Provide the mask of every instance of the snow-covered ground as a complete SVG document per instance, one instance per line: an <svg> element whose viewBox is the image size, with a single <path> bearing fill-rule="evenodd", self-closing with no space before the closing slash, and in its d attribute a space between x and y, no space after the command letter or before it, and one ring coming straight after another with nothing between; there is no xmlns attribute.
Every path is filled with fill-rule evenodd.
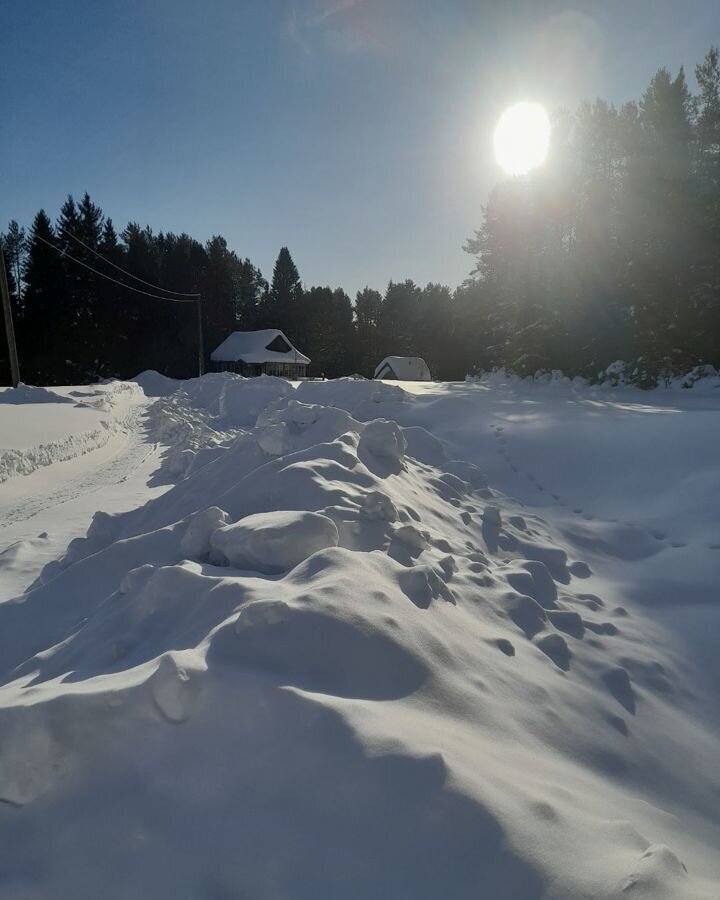
<svg viewBox="0 0 720 900"><path fill-rule="evenodd" d="M145 502L150 496L168 488L148 488L148 482L160 464L160 449L148 434L145 421L148 400L136 384L116 383L107 385L44 389L23 386L17 390L0 389L0 601L13 597L29 587L46 564L62 556L70 540L84 535L98 507L111 512L125 511Z"/></svg>
<svg viewBox="0 0 720 900"><path fill-rule="evenodd" d="M0 589L0 673L0 898L414 898L717 900L720 895L720 666L715 655L720 623L720 465L717 460L720 390L614 391L491 377L475 384L389 384L347 380L291 386L277 379L211 375L180 384L146 372L134 383L0 394L0 455L16 452L0 490Z"/></svg>

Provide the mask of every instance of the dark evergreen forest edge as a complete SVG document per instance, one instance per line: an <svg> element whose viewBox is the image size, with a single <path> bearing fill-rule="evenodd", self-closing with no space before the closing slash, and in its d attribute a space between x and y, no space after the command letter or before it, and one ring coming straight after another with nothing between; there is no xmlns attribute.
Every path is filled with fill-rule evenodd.
<svg viewBox="0 0 720 900"><path fill-rule="evenodd" d="M453 380L498 366L523 375L553 369L594 379L614 360L626 360L634 381L647 388L702 363L720 367L720 72L717 47L696 67L697 95L691 94L682 67L676 77L660 68L639 101L616 107L600 99L554 115L552 144L546 165L527 176L501 182L490 194L479 229L464 247L476 262L470 278L454 290L440 284L417 285L411 280L389 283L384 293L366 287L353 301L341 288L305 287L286 247L279 253L270 284L252 262L229 248L223 236L213 236L204 246L187 234L157 233L132 221L120 233L87 194L77 203L69 196L55 224L42 209L27 231L12 220L2 238L18 338L22 381L40 384L76 383L114 376L126 379L149 367L175 377L191 377L197 370L196 307L137 295L90 272L63 256L65 252L122 281L128 280L79 244L72 236L136 276L170 290L202 293L206 355L232 330L279 327L312 359L309 375L370 375L384 355L423 355L436 379ZM10 381L4 334L0 351L0 381Z"/></svg>

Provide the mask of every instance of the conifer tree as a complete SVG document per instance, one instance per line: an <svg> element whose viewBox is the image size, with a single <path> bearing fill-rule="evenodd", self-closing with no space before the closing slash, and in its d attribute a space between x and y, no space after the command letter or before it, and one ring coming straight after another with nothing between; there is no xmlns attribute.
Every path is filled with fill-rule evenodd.
<svg viewBox="0 0 720 900"><path fill-rule="evenodd" d="M292 341L299 340L299 331L301 323L302 288L298 271L287 247L282 247L275 263L266 312L266 326L282 329Z"/></svg>
<svg viewBox="0 0 720 900"><path fill-rule="evenodd" d="M63 326L65 278L58 251L54 248L58 245L50 220L43 209L35 216L27 241L27 251L23 272L25 286L24 299L24 310L19 336L20 354L23 364L23 378L29 383L56 384L65 382L66 365L67 333Z"/></svg>

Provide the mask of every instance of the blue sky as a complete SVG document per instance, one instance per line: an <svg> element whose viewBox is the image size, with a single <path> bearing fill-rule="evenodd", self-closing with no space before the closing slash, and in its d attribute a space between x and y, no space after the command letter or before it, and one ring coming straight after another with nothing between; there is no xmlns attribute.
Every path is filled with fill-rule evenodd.
<svg viewBox="0 0 720 900"><path fill-rule="evenodd" d="M280 245L288 245L306 284L338 284L353 294L366 284L382 289L390 278L459 284L473 267L461 244L481 221L481 208L492 185L503 177L492 156L492 129L503 108L516 100L535 99L551 109L600 96L619 102L639 96L657 67L685 64L688 75L720 33L720 4L715 0L599 0L595 2L434 0L122 0L25 0L11 5L2 0L0 164L0 228L12 217L27 225L41 205L55 218L66 194L88 191L120 228L131 218L159 230L186 231L202 241L220 232L240 255L249 257L269 276Z"/></svg>

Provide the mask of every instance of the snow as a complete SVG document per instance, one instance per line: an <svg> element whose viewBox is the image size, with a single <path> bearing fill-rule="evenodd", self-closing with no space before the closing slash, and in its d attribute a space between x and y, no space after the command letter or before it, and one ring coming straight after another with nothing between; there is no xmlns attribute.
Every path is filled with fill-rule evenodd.
<svg viewBox="0 0 720 900"><path fill-rule="evenodd" d="M255 331L233 332L211 353L211 359L215 361L236 362L240 360L249 364L258 364L274 362L290 362L302 364L310 364L310 359L297 350L281 330L274 329L264 329ZM268 345L278 338L282 339L289 347L289 351L283 352L268 350Z"/></svg>
<svg viewBox="0 0 720 900"><path fill-rule="evenodd" d="M210 537L211 557L217 563L255 571L265 574L273 574L289 571L317 552L337 545L339 541L338 530L334 522L326 516L306 511L292 512L275 511L246 516L238 522L217 528Z"/></svg>
<svg viewBox="0 0 720 900"><path fill-rule="evenodd" d="M720 561L720 470L715 455L720 393L694 388L645 393L627 386L597 390L561 379L527 382L500 375L468 384L380 383L346 379L291 387L279 379L244 379L225 374L171 383L145 372L133 383L51 391L61 399L1 404L20 412L27 456L46 439L64 441L87 430L74 403L100 401L112 435L107 444L8 478L0 487L0 512L11 511L0 544L0 635L0 898L195 897L399 898L488 897L497 900L613 900L626 896L660 900L715 900L720 873L720 796L717 785L720 671L716 655ZM64 411L47 434L46 408Z"/></svg>
<svg viewBox="0 0 720 900"><path fill-rule="evenodd" d="M387 377L401 380L414 381L431 381L431 373L425 361L419 357L388 356L379 363L375 370L374 377L379 378Z"/></svg>
<svg viewBox="0 0 720 900"><path fill-rule="evenodd" d="M60 388L50 389L21 385L16 388L0 388L0 482L17 475L25 475L51 463L70 459L92 451L107 444L116 432L125 428L139 400L139 392L133 385L115 383L110 385L87 388Z"/></svg>

